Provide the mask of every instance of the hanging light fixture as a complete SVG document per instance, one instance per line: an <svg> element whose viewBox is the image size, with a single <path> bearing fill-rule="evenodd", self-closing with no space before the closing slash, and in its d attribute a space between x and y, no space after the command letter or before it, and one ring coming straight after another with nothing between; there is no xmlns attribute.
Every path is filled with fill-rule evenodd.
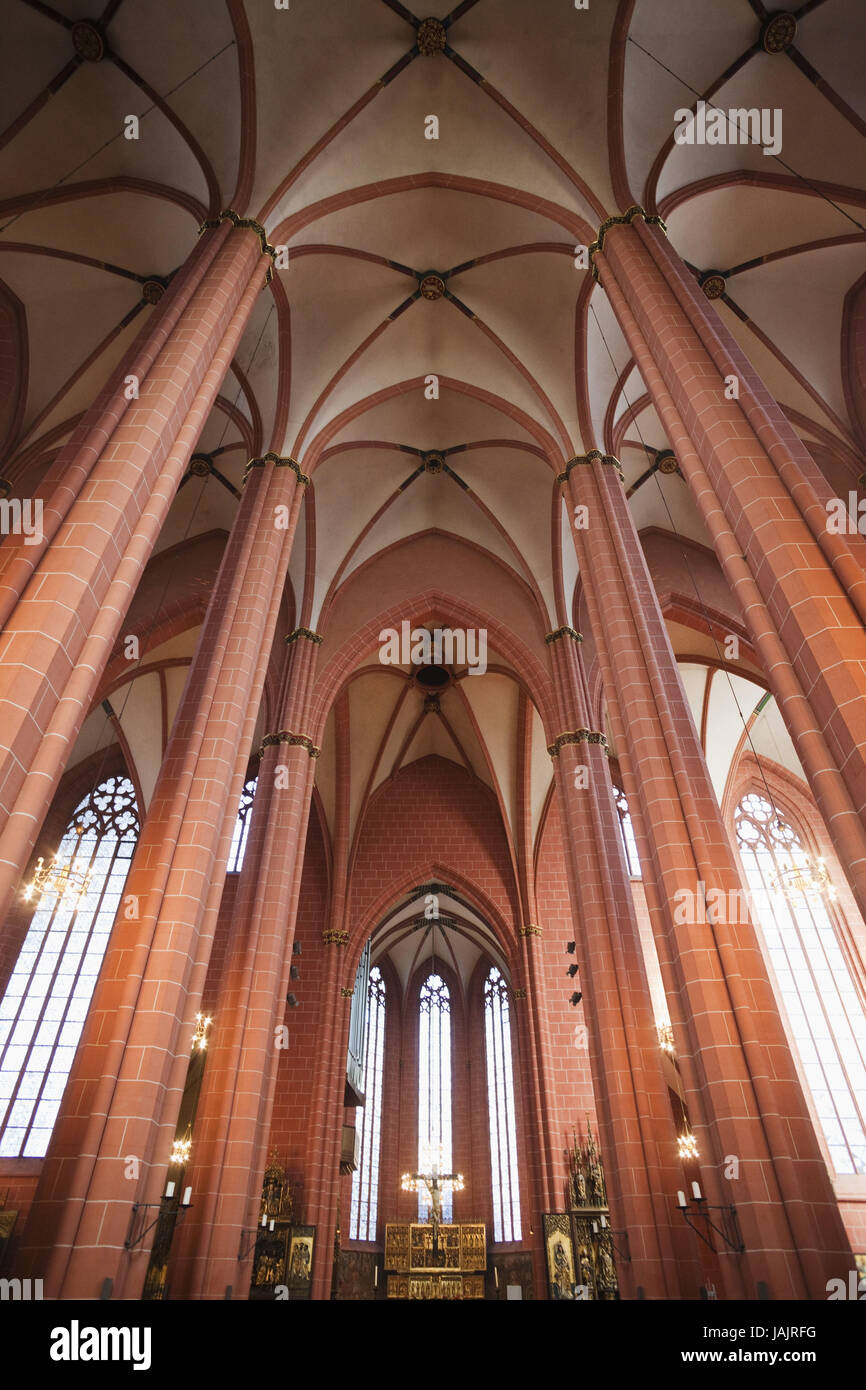
<svg viewBox="0 0 866 1390"><path fill-rule="evenodd" d="M686 1129L682 1134L678 1136L678 1155L681 1159L690 1160L698 1159L699 1154L696 1137L690 1129Z"/></svg>
<svg viewBox="0 0 866 1390"><path fill-rule="evenodd" d="M87 892L92 878L92 869L76 869L75 864L80 851L81 838L85 827L79 822L75 827L78 840L68 860L61 860L58 853L46 866L43 856L38 859L32 878L23 891L23 898L28 902L45 894L56 894L58 902L74 910Z"/></svg>
<svg viewBox="0 0 866 1390"><path fill-rule="evenodd" d="M192 1052L206 1050L208 1040L207 1036L207 1032L212 1022L212 1018L197 1012L195 1029L192 1039Z"/></svg>
<svg viewBox="0 0 866 1390"><path fill-rule="evenodd" d="M189 1160L191 1153L191 1129L188 1125L186 1134L182 1139L175 1138L173 1142L172 1150L169 1162L171 1166L185 1166Z"/></svg>
<svg viewBox="0 0 866 1390"><path fill-rule="evenodd" d="M792 903L801 895L812 896L824 895L833 900L837 895L824 859L820 857L813 861L807 854L798 862L792 862L787 866L778 870L771 880L772 890Z"/></svg>

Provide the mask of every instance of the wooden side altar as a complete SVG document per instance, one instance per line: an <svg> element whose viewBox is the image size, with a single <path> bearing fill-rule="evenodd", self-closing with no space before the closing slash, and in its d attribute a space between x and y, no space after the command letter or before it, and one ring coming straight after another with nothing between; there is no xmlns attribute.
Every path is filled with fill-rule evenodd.
<svg viewBox="0 0 866 1390"><path fill-rule="evenodd" d="M483 1223L439 1224L437 1242L434 1238L434 1225L418 1223L393 1223L386 1225L384 1269L388 1272L387 1298L425 1300L432 1299L459 1300L484 1299L484 1273L486 1269L486 1228Z"/></svg>

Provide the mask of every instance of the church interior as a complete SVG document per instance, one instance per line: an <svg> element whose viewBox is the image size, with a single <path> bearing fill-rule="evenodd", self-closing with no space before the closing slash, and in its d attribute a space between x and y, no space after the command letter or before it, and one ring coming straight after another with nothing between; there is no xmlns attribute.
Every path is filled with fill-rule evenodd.
<svg viewBox="0 0 866 1390"><path fill-rule="evenodd" d="M135 1301L822 1300L866 1288L866 56L859 0L801 0L788 12L754 0L429 0L435 14L383 0L103 0L3 0L0 183L0 1277L41 1282L45 1299Z"/></svg>

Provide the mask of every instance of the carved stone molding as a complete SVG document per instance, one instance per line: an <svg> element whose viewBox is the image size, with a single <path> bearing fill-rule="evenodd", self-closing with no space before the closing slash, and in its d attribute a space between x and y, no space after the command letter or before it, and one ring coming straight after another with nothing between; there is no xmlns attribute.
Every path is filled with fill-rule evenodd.
<svg viewBox="0 0 866 1390"><path fill-rule="evenodd" d="M309 641L315 645L321 645L324 640L322 636L310 629L304 627L300 627L287 634L284 640L287 646L302 638Z"/></svg>
<svg viewBox="0 0 866 1390"><path fill-rule="evenodd" d="M607 753L609 750L607 740L604 734L598 731L582 728L577 730L563 733L556 738L553 744L549 745L547 751L551 757L557 757L562 747L584 743L601 746Z"/></svg>
<svg viewBox="0 0 866 1390"><path fill-rule="evenodd" d="M647 213L640 205L632 205L625 214L612 216L601 223L596 239L588 249L589 258L591 263L593 278L598 281L598 273L594 261L595 252L603 251L604 242L607 231L617 225L631 225L634 219L639 216L649 225L658 225L663 232L667 232L666 224L661 217Z"/></svg>
<svg viewBox="0 0 866 1390"><path fill-rule="evenodd" d="M275 734L266 735L259 749L258 755L260 759L268 747L285 744L291 746L297 746L305 748L311 758L316 758L320 755L321 749L313 744L311 739L305 735L295 734L288 731L281 731Z"/></svg>
<svg viewBox="0 0 866 1390"><path fill-rule="evenodd" d="M273 462L277 468L290 468L295 474L301 486L307 486L310 481L309 476L303 473L296 461L288 456L281 456L269 450L265 455L248 460L242 479L242 487L245 483L251 471L256 468L264 468L268 462Z"/></svg>
<svg viewBox="0 0 866 1390"><path fill-rule="evenodd" d="M568 626L562 626L544 636L545 644L550 645L566 636L577 642L582 642L583 638L580 632Z"/></svg>
<svg viewBox="0 0 866 1390"><path fill-rule="evenodd" d="M620 462L615 456L608 454L603 454L598 450L594 449L583 455L576 456L568 462L563 473L557 476L556 481L562 484L566 483L573 469L578 466L590 464L593 460L597 460L604 465L613 467L616 471L620 481L624 483L624 473Z"/></svg>
<svg viewBox="0 0 866 1390"><path fill-rule="evenodd" d="M349 935L348 931L342 931L331 928L325 928L322 933L322 940L325 945L334 945L342 947L348 944L349 939Z"/></svg>

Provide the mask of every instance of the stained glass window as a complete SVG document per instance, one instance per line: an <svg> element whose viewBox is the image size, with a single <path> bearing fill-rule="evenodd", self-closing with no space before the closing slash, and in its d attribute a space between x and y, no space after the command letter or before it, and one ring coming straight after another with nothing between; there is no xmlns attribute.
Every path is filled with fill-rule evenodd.
<svg viewBox="0 0 866 1390"><path fill-rule="evenodd" d="M356 1111L356 1124L361 1136L360 1162L353 1173L350 1221L350 1239L376 1240L380 1146L381 1138L386 986L378 966L373 966L369 975L365 1060L365 1105Z"/></svg>
<svg viewBox="0 0 866 1390"><path fill-rule="evenodd" d="M737 840L753 901L799 1057L836 1174L866 1173L866 1011L842 950L823 894L803 891L780 893L773 884L778 874L807 862L807 851L795 829L762 794L754 792L745 796L738 806L735 821Z"/></svg>
<svg viewBox="0 0 866 1390"><path fill-rule="evenodd" d="M491 967L484 985L484 1014L486 1049L489 1124L495 1241L515 1241L521 1239L521 1226L518 1177L510 1013L508 988L500 971L495 967Z"/></svg>
<svg viewBox="0 0 866 1390"><path fill-rule="evenodd" d="M427 977L420 991L418 1171L429 1171L431 1164L438 1165L439 1172L452 1172L451 1047L451 1022L450 993L444 980L436 973ZM431 1208L430 1196L425 1189L419 1192L418 1221L428 1221ZM442 1220L447 1223L453 1220L453 1194L449 1191L442 1195Z"/></svg>
<svg viewBox="0 0 866 1390"><path fill-rule="evenodd" d="M79 899L59 900L57 892L42 892L0 1007L0 1157L41 1157L45 1155L104 956L139 833L139 821L133 784L127 777L109 777L79 805L61 841L56 859L80 872L91 870L87 892Z"/></svg>

